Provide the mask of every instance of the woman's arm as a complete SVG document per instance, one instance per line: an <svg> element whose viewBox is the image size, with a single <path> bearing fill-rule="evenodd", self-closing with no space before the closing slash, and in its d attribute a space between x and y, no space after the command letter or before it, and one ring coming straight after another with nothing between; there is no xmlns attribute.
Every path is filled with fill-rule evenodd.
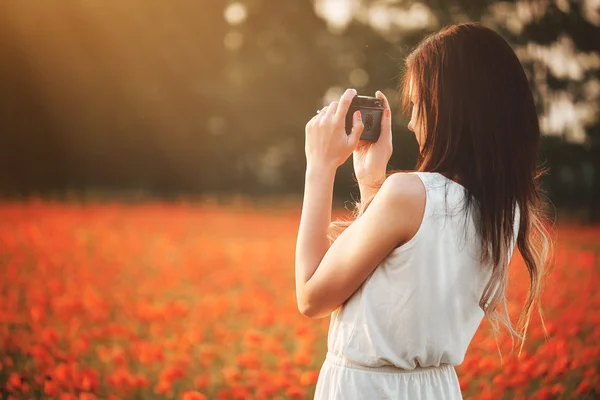
<svg viewBox="0 0 600 400"><path fill-rule="evenodd" d="M304 286L314 273L330 246L327 236L327 229L330 224L334 181L336 170L325 167L319 168L308 166L305 179L305 186L302 210L296 247L295 264L296 293L298 305L301 312L307 309L306 300L304 293Z"/></svg>
<svg viewBox="0 0 600 400"><path fill-rule="evenodd" d="M415 235L420 225L425 208L425 189L419 177L413 174L397 173L387 178L366 211L335 240L327 250L326 228L330 222L334 173L319 173L312 171L310 175L307 171L307 182L296 250L296 290L298 307L301 313L311 318L321 318L328 315L347 300L390 252L399 245Z"/></svg>
<svg viewBox="0 0 600 400"><path fill-rule="evenodd" d="M412 233L416 232L420 223L419 217L424 209L425 190L418 175L395 174L387 178L363 215L358 218L328 248L327 229L330 223L335 172L357 148L364 128L360 111L354 112L351 134L346 134L345 119L353 98L358 94L355 89L346 89L339 102L335 101L318 112L306 125L306 144L307 168L305 192L298 235L295 260L296 290L298 308L305 315L315 319L326 315L341 305L360 285L383 259Z"/></svg>

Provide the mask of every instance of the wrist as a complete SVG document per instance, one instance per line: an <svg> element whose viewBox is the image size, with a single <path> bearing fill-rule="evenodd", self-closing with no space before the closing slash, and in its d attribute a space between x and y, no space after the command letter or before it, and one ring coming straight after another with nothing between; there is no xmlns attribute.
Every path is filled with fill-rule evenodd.
<svg viewBox="0 0 600 400"><path fill-rule="evenodd" d="M377 190L377 189L370 186L368 186L362 185L364 186L359 186L360 199L362 203L363 202L371 198L376 194Z"/></svg>
<svg viewBox="0 0 600 400"><path fill-rule="evenodd" d="M385 178L386 173L384 171L379 173L366 175L357 176L357 180L360 194L361 201L365 200L372 197L378 189L378 188ZM373 187L376 185L378 187Z"/></svg>
<svg viewBox="0 0 600 400"><path fill-rule="evenodd" d="M385 178L386 174L386 170L384 167L382 170L376 171L361 173L356 174L356 179L359 185L372 184L376 182Z"/></svg>
<svg viewBox="0 0 600 400"><path fill-rule="evenodd" d="M328 177L335 176L337 169L337 167L330 165L325 164L309 163L306 169L306 177Z"/></svg>

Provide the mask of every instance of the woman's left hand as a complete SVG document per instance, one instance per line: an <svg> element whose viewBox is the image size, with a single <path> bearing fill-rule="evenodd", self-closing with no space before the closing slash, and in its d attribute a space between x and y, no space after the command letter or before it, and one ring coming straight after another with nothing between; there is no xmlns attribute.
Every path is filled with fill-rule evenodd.
<svg viewBox="0 0 600 400"><path fill-rule="evenodd" d="M353 89L347 89L338 101L334 101L319 111L307 124L305 129L306 137L305 149L307 160L307 167L323 168L335 170L344 163L357 147L364 128L359 110L353 114L353 126L350 136L345 133L345 119L352 100L358 93Z"/></svg>

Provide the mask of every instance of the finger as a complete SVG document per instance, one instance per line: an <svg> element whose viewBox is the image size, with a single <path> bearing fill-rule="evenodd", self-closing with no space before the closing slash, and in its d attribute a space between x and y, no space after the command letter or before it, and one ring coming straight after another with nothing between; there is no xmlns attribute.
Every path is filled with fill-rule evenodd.
<svg viewBox="0 0 600 400"><path fill-rule="evenodd" d="M317 114L311 118L307 123L305 126L305 130L307 130L313 126L316 121L318 114Z"/></svg>
<svg viewBox="0 0 600 400"><path fill-rule="evenodd" d="M332 101L328 107L327 110L327 116L330 116L328 117L334 116L338 107L339 103L338 101Z"/></svg>
<svg viewBox="0 0 600 400"><path fill-rule="evenodd" d="M318 111L316 116L316 120L321 120L325 115L328 108L328 105L327 105L322 108L322 109Z"/></svg>
<svg viewBox="0 0 600 400"><path fill-rule="evenodd" d="M358 145L360 140L360 137L364 129L364 125L362 121L361 114L360 110L357 110L353 116L353 123L351 132L349 140L354 150Z"/></svg>
<svg viewBox="0 0 600 400"><path fill-rule="evenodd" d="M327 106L323 107L322 109L318 109L315 114L311 119L311 121L316 120L323 112L325 110Z"/></svg>
<svg viewBox="0 0 600 400"><path fill-rule="evenodd" d="M382 92L378 90L376 93L376 97L382 99L384 108L386 108L390 109L390 106L387 98Z"/></svg>
<svg viewBox="0 0 600 400"><path fill-rule="evenodd" d="M381 91L376 91L376 97L382 99L384 107L381 123L381 127L380 136L383 136L382 140L387 140L391 135L391 110L388 101L386 97Z"/></svg>
<svg viewBox="0 0 600 400"><path fill-rule="evenodd" d="M347 89L341 97L337 108L335 116L338 121L344 120L349 108L353 98L357 95L357 91L354 89Z"/></svg>
<svg viewBox="0 0 600 400"><path fill-rule="evenodd" d="M318 111L313 115L309 121L310 122L314 121L319 115L320 110L316 110Z"/></svg>

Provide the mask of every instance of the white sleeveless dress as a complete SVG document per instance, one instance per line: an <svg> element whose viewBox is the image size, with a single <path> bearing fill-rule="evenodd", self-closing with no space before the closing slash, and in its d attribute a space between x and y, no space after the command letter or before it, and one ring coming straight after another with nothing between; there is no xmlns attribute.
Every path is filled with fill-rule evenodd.
<svg viewBox="0 0 600 400"><path fill-rule="evenodd" d="M477 238L474 224L475 212L470 212L467 221L462 209L465 193L462 186L438 173L422 172L409 172L420 177L426 189L426 205L421 225L413 238L391 252L347 301L331 314L326 355L316 385L314 400L450 400L463 399L454 366L462 364L467 348L484 316L478 302L491 273L491 268L482 268L478 260L480 242ZM515 244L513 240L508 256L510 261ZM518 207L514 233L518 232Z"/></svg>

